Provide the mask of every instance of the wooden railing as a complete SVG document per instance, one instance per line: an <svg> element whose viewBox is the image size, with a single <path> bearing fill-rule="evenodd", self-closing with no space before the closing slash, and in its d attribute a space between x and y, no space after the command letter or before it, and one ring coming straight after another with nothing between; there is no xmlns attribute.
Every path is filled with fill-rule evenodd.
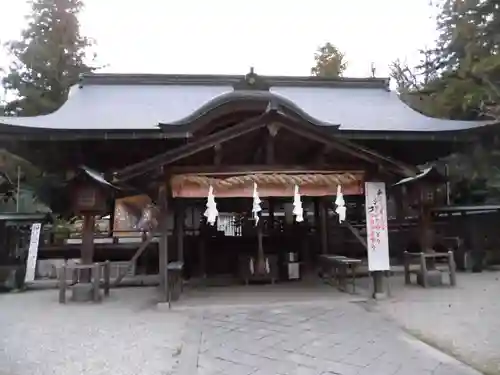
<svg viewBox="0 0 500 375"><path fill-rule="evenodd" d="M144 231L138 230L126 230L128 231L98 232L94 232L94 244L111 244L138 243L144 242L148 234ZM49 229L42 231L40 241L41 245L49 246L56 245L77 245L82 243L82 233L79 231L71 231L63 235L58 231ZM157 236L155 235L155 241Z"/></svg>

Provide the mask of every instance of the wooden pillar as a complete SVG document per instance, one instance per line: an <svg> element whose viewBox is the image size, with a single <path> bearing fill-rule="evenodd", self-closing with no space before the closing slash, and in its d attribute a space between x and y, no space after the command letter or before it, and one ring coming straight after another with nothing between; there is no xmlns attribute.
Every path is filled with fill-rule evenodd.
<svg viewBox="0 0 500 375"><path fill-rule="evenodd" d="M95 218L93 214L87 213L83 215L82 238L81 256L81 260L83 264L90 264L93 262L93 258L94 242L93 244Z"/></svg>
<svg viewBox="0 0 500 375"><path fill-rule="evenodd" d="M265 261L265 255L263 245L263 231L261 221L260 219L259 222L256 229L257 229L258 250L255 273L258 274L265 274L266 272Z"/></svg>
<svg viewBox="0 0 500 375"><path fill-rule="evenodd" d="M159 226L160 237L159 246L159 267L160 289L160 302L168 302L168 266L168 223L167 219L168 215L168 198L166 185L159 188L158 198L159 208L160 209Z"/></svg>
<svg viewBox="0 0 500 375"><path fill-rule="evenodd" d="M175 206L175 219L174 226L175 224L176 242L176 257L178 261L184 262L184 235L185 213L184 206L183 202L177 198Z"/></svg>
<svg viewBox="0 0 500 375"><path fill-rule="evenodd" d="M276 201L274 198L270 197L269 199L268 197L269 207L269 219L268 230L272 232L274 231L275 210Z"/></svg>
<svg viewBox="0 0 500 375"><path fill-rule="evenodd" d="M320 215L320 209L319 198L314 196L313 200L314 212L314 216L315 236L315 247L319 249L321 242L321 236Z"/></svg>
<svg viewBox="0 0 500 375"><path fill-rule="evenodd" d="M322 254L327 254L328 252L328 230L327 219L328 221L327 214L327 210L325 198L321 197L319 203L320 226L321 251Z"/></svg>
<svg viewBox="0 0 500 375"><path fill-rule="evenodd" d="M405 215L404 195L405 196L403 189L405 188L401 186L395 189L394 190L394 194L396 213L396 219L399 225L401 223L405 220L406 213Z"/></svg>
<svg viewBox="0 0 500 375"><path fill-rule="evenodd" d="M83 216L82 237L81 252L81 264L90 264L93 262L94 250L94 234L95 216L90 213L85 213ZM81 282L90 282L91 275L89 270L85 270L81 274Z"/></svg>
<svg viewBox="0 0 500 375"><path fill-rule="evenodd" d="M109 233L109 237L113 237L115 216L116 203L116 199L113 198L110 216L108 229Z"/></svg>
<svg viewBox="0 0 500 375"><path fill-rule="evenodd" d="M420 243L422 252L432 252L433 240L432 218L431 213L429 208L422 204L420 211Z"/></svg>
<svg viewBox="0 0 500 375"><path fill-rule="evenodd" d="M435 240L435 234L432 222L431 203L428 198L429 187L425 184L418 185L419 207L419 231L420 248L423 253L430 253L435 252L433 248ZM435 269L435 258L425 258L426 263L426 267L429 271Z"/></svg>
<svg viewBox="0 0 500 375"><path fill-rule="evenodd" d="M199 264L200 268L200 275L204 280L207 276L206 261L206 250L205 231L206 231L205 227L205 223L201 223L199 235L199 256L200 260Z"/></svg>

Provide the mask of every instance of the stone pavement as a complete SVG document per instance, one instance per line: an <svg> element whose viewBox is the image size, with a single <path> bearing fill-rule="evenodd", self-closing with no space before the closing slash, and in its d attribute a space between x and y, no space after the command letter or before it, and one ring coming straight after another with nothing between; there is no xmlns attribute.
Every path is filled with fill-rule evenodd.
<svg viewBox="0 0 500 375"><path fill-rule="evenodd" d="M189 323L177 371L178 375L323 375L331 374L348 375L427 375L474 375L479 373L410 336L377 313L369 312L357 303L333 299L328 302L319 302L261 305L257 307L220 307L195 311Z"/></svg>

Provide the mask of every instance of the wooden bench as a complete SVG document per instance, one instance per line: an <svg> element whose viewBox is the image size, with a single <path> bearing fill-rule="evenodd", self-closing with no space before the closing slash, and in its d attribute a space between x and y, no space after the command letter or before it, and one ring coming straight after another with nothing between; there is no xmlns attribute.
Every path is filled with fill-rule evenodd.
<svg viewBox="0 0 500 375"><path fill-rule="evenodd" d="M105 297L109 296L110 290L110 262L107 261L102 263L82 264L74 264L68 265L66 262L59 270L59 303L66 303L66 293L68 285L67 280L68 271L71 272L72 278L72 283L69 285L74 285L78 283L82 276L83 271L90 273L90 282L92 285L92 298L93 302L100 302L101 300L100 287L102 274L104 277L104 295Z"/></svg>
<svg viewBox="0 0 500 375"><path fill-rule="evenodd" d="M424 288L428 287L428 273L427 260L429 259L436 260L440 258L446 258L450 282L450 286L456 286L456 269L453 252L452 251L437 253L439 252L427 253L410 253L406 251L404 253L404 266L405 284L407 285L411 284L411 273L420 273L421 277L421 284ZM411 271L409 266L417 260L418 260L420 268L416 271Z"/></svg>
<svg viewBox="0 0 500 375"><path fill-rule="evenodd" d="M320 257L322 273L322 277L328 281L334 281L340 291L347 292L347 286L350 282L352 286L352 293L356 293L356 272L357 268L361 263L361 259L350 258L339 255L321 255ZM349 279L349 269L351 277Z"/></svg>

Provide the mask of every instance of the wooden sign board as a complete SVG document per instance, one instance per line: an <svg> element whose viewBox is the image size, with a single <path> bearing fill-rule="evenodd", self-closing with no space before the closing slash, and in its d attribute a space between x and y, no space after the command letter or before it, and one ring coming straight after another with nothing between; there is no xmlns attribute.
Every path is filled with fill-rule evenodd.
<svg viewBox="0 0 500 375"><path fill-rule="evenodd" d="M35 278L35 272L37 260L38 251L39 247L39 241L41 230L41 222L32 224L30 240L27 261L25 278L25 282L33 282Z"/></svg>
<svg viewBox="0 0 500 375"><path fill-rule="evenodd" d="M367 241L368 261L369 271L381 271L390 270L389 249L387 214L387 203L385 183L381 182L365 182L365 201L367 233Z"/></svg>
<svg viewBox="0 0 500 375"><path fill-rule="evenodd" d="M106 197L105 193L102 188L95 184L87 183L78 183L74 185L72 190L73 206L74 211L81 213L86 213L90 212L95 213L106 213Z"/></svg>

